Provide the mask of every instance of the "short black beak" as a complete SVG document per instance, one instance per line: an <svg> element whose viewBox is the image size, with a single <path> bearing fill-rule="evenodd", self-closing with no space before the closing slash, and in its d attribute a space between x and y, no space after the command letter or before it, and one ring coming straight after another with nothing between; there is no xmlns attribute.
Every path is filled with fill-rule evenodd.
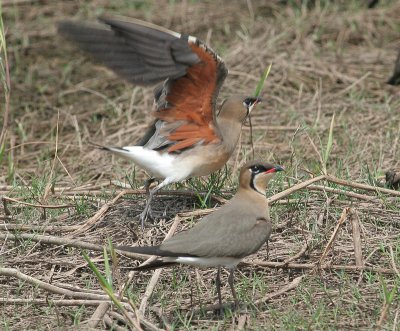
<svg viewBox="0 0 400 331"><path fill-rule="evenodd" d="M262 98L260 97L255 97L253 98L252 98L251 102L251 106L253 106L257 104L262 102Z"/></svg>
<svg viewBox="0 0 400 331"><path fill-rule="evenodd" d="M286 170L282 167L280 166L279 166L275 166L275 172L284 171Z"/></svg>
<svg viewBox="0 0 400 331"><path fill-rule="evenodd" d="M244 100L244 103L247 109L247 116L248 116L254 107L256 105L262 101L261 97L249 97Z"/></svg>

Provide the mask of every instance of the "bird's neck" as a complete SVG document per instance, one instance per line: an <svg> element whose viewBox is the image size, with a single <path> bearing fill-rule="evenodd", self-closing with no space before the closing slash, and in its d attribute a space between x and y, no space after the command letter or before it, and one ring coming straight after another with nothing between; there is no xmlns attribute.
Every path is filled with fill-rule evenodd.
<svg viewBox="0 0 400 331"><path fill-rule="evenodd" d="M237 120L233 119L226 118L220 115L217 119L218 127L225 145L230 152L232 152L235 148L241 131L242 123L238 122Z"/></svg>
<svg viewBox="0 0 400 331"><path fill-rule="evenodd" d="M261 215L265 215L269 216L268 207L268 201L265 195L260 193L249 187L240 187L237 192L235 196L235 198L236 198L242 201L247 201L248 206L245 208L248 208L260 214Z"/></svg>

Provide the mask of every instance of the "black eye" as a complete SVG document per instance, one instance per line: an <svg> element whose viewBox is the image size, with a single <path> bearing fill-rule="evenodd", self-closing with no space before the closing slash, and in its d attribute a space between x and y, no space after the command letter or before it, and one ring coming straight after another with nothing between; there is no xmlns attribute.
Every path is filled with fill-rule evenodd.
<svg viewBox="0 0 400 331"><path fill-rule="evenodd" d="M261 102L262 99L259 97L246 97L243 101L243 105L248 108L249 108L258 103Z"/></svg>
<svg viewBox="0 0 400 331"><path fill-rule="evenodd" d="M266 170L265 167L264 167L261 165L254 165L250 167L251 172L256 174L262 172Z"/></svg>
<svg viewBox="0 0 400 331"><path fill-rule="evenodd" d="M248 97L244 99L243 103L246 107L250 107L251 105L251 104L255 101L251 98Z"/></svg>

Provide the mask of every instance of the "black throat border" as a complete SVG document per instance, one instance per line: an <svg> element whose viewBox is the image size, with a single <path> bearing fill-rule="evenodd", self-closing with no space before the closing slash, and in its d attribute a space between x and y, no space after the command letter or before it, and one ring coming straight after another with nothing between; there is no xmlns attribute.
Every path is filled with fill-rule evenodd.
<svg viewBox="0 0 400 331"><path fill-rule="evenodd" d="M252 172L251 174L250 187L255 191L258 193L263 195L264 197L265 195L265 193L261 192L258 190L257 189L254 182L255 176L255 175L257 175Z"/></svg>

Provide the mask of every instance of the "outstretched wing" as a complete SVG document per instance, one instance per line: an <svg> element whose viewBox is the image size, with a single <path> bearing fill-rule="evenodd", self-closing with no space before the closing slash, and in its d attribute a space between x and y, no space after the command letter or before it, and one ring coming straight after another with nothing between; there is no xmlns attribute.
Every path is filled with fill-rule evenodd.
<svg viewBox="0 0 400 331"><path fill-rule="evenodd" d="M165 83L161 92L161 96L158 100L155 116L160 120L170 125L164 125L166 129L164 132L160 130L160 135L167 138L169 152L175 152L190 147L199 143L205 144L219 141L220 139L216 122L216 100L221 86L227 74L227 71L222 61L213 51L200 41L196 39L189 39L189 44L192 52L199 57L200 62L193 65L188 68L186 75L176 79L168 79ZM179 123L178 127L174 127L175 123Z"/></svg>
<svg viewBox="0 0 400 331"><path fill-rule="evenodd" d="M151 85L162 81L168 78L175 78L185 75L187 68L199 62L199 58L191 50L186 39L174 32L143 21L124 17L104 15L98 19L106 24L69 21L59 22L58 31L67 38L77 43L82 49L91 54L94 58L114 71L123 78L135 84L144 85Z"/></svg>
<svg viewBox="0 0 400 331"><path fill-rule="evenodd" d="M227 69L222 61L213 50L194 37L182 35L147 22L116 16L102 16L99 20L108 25L71 22L63 22L59 24L59 32L78 43L82 49L90 53L99 61L132 83L143 85L149 85L165 81L155 91L155 98L156 108L154 113L156 120L140 144L152 149L166 149L170 152L178 152L199 143L207 143L219 141L220 137L216 123L216 100L221 86L227 74Z"/></svg>

